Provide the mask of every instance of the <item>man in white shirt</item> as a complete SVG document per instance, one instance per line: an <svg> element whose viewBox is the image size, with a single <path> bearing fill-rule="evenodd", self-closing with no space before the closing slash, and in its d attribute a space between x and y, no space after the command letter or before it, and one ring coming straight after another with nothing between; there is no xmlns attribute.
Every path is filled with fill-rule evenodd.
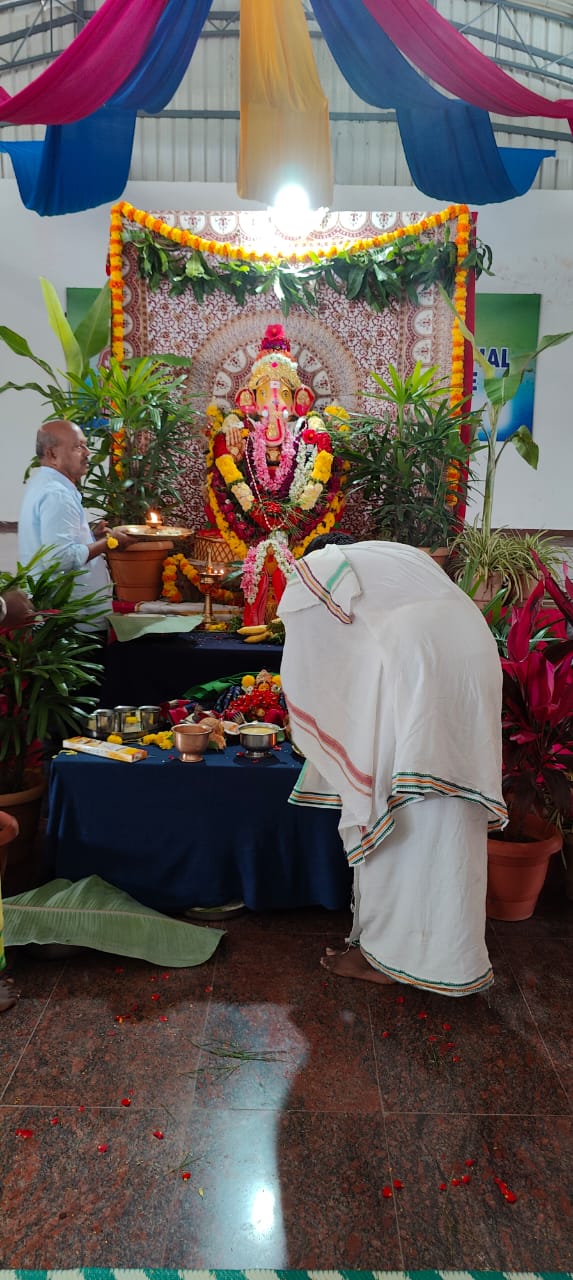
<svg viewBox="0 0 573 1280"><path fill-rule="evenodd" d="M18 537L20 562L27 564L41 548L50 548L39 562L39 570L51 564L62 570L84 570L75 583L73 595L77 598L99 591L101 603L95 611L91 606L85 621L91 631L104 631L106 627L105 615L111 611L113 589L105 557L108 538L112 533L121 548L134 540L117 531L111 531L103 520L91 531L78 487L88 468L89 448L82 430L70 421L57 420L42 425L37 434L36 451L41 466L32 471L26 487L20 513Z"/></svg>

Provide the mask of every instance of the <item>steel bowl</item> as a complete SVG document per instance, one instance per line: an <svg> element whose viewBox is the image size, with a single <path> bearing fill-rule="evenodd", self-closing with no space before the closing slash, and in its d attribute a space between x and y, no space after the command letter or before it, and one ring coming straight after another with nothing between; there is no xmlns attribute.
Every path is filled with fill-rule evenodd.
<svg viewBox="0 0 573 1280"><path fill-rule="evenodd" d="M117 732L117 721L115 709L105 708L98 708L92 714L95 721L95 737L102 739L106 739L111 734ZM91 731L89 736L92 736Z"/></svg>
<svg viewBox="0 0 573 1280"><path fill-rule="evenodd" d="M141 725L141 731L146 734L149 733L154 733L158 731L161 717L161 711L159 706L148 705L139 707L139 713Z"/></svg>
<svg viewBox="0 0 573 1280"><path fill-rule="evenodd" d="M239 731L240 744L246 751L258 754L271 750L277 745L277 726L261 722L252 722L240 726Z"/></svg>

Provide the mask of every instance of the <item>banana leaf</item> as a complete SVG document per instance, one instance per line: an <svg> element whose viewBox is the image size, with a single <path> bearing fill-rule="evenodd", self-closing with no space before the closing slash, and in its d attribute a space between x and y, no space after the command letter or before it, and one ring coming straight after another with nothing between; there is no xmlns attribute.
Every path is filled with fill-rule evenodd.
<svg viewBox="0 0 573 1280"><path fill-rule="evenodd" d="M140 904L124 892L94 875L75 882L59 878L30 891L4 899L4 945L53 944L76 945L114 954L144 959L154 964L170 967L188 967L200 965L210 958L223 935L223 931L193 925L172 919Z"/></svg>

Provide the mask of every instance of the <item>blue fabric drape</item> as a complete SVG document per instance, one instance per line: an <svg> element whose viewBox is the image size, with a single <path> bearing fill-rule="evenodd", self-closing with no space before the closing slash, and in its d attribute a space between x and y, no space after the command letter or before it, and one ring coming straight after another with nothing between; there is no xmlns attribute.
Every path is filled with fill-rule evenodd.
<svg viewBox="0 0 573 1280"><path fill-rule="evenodd" d="M311 0L314 12L328 46L343 75L357 95L374 107L395 109L405 154L413 181L420 190L436 199L475 204L501 202L524 194L533 182L542 159L556 153L548 150L497 147L489 115L481 109L457 100L448 99L432 87L408 62L359 0L349 7L348 0Z"/></svg>
<svg viewBox="0 0 573 1280"><path fill-rule="evenodd" d="M0 150L10 155L24 206L44 216L76 212L114 201L121 195L128 178L137 110L153 113L162 110L174 95L191 59L199 36L212 4L212 0L169 0L145 53L126 82L104 107L78 123L48 127L43 141L0 143Z"/></svg>

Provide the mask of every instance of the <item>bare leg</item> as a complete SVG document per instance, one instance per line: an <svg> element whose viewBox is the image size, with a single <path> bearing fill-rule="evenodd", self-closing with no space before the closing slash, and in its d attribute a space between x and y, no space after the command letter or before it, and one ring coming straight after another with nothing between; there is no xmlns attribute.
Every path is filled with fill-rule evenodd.
<svg viewBox="0 0 573 1280"><path fill-rule="evenodd" d="M0 978L0 1013L4 1012L12 1007L17 1003L20 994L15 987L12 979L6 978Z"/></svg>
<svg viewBox="0 0 573 1280"><path fill-rule="evenodd" d="M320 964L330 972L340 976L371 981L383 985L392 985L395 981L375 969L364 956L359 947L354 946L338 952L326 947L326 953L321 959Z"/></svg>

